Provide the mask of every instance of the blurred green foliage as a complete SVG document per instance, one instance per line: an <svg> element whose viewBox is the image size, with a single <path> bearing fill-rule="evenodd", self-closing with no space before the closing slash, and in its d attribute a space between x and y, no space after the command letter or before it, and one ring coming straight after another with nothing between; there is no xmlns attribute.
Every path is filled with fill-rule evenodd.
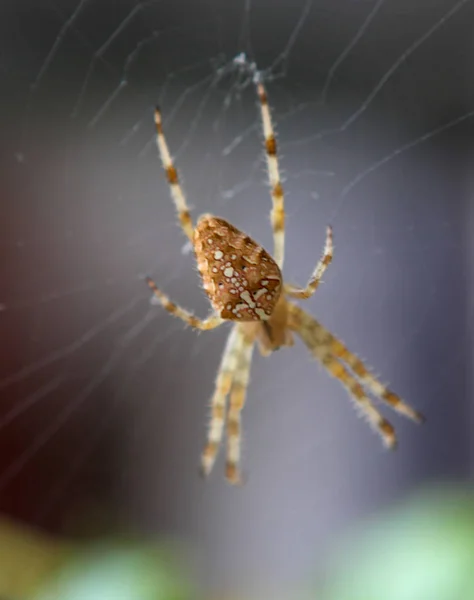
<svg viewBox="0 0 474 600"><path fill-rule="evenodd" d="M73 552L62 566L31 596L31 600L185 600L193 597L183 570L179 569L166 550L161 551L142 542L134 542L129 540L95 544L90 545L80 552Z"/></svg>
<svg viewBox="0 0 474 600"><path fill-rule="evenodd" d="M474 600L474 492L466 490L445 487L425 490L414 498L363 526L362 530L355 533L343 552L334 557L336 564L330 573L324 592L317 595L318 600Z"/></svg>
<svg viewBox="0 0 474 600"><path fill-rule="evenodd" d="M323 585L316 585L308 595L295 592L289 600L305 597L314 600L474 600L474 492L460 488L436 488L424 491L415 497L360 526L343 547L335 553ZM108 537L105 541L70 543L52 538L0 519L0 597L12 600L177 600L197 599L198 594L188 581L184 549L169 544L153 545L143 540Z"/></svg>

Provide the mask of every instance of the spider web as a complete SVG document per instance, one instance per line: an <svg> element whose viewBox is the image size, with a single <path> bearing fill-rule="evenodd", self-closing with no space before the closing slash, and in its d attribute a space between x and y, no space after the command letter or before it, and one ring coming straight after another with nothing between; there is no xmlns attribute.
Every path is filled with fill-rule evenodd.
<svg viewBox="0 0 474 600"><path fill-rule="evenodd" d="M470 474L468 369L472 319L467 275L471 258L468 153L474 107L469 81L473 3L467 0L437 2L326 0L285 3L246 0L230 3L149 0L114 2L76 0L25 4L5 9L1 62L4 97L6 168L1 243L4 254L0 322L3 332L0 494L2 509L45 527L58 528L68 511L99 502L114 506L137 526L182 536L205 551L204 579L214 582L267 582L271 579L287 583L314 568L336 531L428 479ZM287 220L285 276L300 285L306 281L322 249L326 222L335 228L335 258L317 295L304 306L388 379L402 396L429 416L429 425L422 431L393 417L402 444L396 456L387 456L348 405L347 394L297 347L254 362L248 405L244 411L246 488L235 493L223 484L221 463L207 486L196 478L196 465L204 437L207 402L228 328L198 336L151 303L142 277L149 273L175 301L203 316L208 311L184 236L180 233L154 143L153 105L162 107L166 134L195 214L211 212L228 219L270 249L269 197L261 145L259 116L252 79L256 68L267 84L285 181Z"/></svg>

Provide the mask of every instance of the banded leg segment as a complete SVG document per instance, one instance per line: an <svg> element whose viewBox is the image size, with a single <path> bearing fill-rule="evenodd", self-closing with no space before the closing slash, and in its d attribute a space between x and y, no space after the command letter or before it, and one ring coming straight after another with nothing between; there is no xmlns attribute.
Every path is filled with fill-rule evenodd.
<svg viewBox="0 0 474 600"><path fill-rule="evenodd" d="M179 318L187 324L196 329L203 330L209 330L214 329L223 323L223 321L218 315L211 315L203 321L185 309L174 303L159 289L154 281L148 276L145 281L153 292L155 297L162 306L170 313L174 316Z"/></svg>
<svg viewBox="0 0 474 600"><path fill-rule="evenodd" d="M286 290L289 296L299 299L307 299L311 297L317 289L322 278L326 270L332 261L333 255L333 237L332 228L328 225L326 232L326 239L322 257L318 262L305 288L301 289L295 288L287 285Z"/></svg>
<svg viewBox="0 0 474 600"><path fill-rule="evenodd" d="M265 143L266 159L272 200L271 221L273 229L274 243L274 248L273 257L275 261L281 269L283 265L284 257L285 227L284 193L279 170L279 165L277 155L277 145L270 112L266 91L262 83L258 81L257 86L257 91L260 103L261 113Z"/></svg>
<svg viewBox="0 0 474 600"><path fill-rule="evenodd" d="M244 339L244 344L234 376L230 395L229 408L227 418L227 448L226 471L226 478L232 485L238 485L242 483L240 466L241 462L242 431L241 428L241 413L245 403L250 374L251 361L254 345L254 340L248 337Z"/></svg>
<svg viewBox="0 0 474 600"><path fill-rule="evenodd" d="M187 203L186 198L179 182L178 173L173 163L163 131L161 113L159 108L155 108L155 115L156 133L157 144L160 156L167 178L173 200L177 211L180 224L184 232L191 242L193 242L194 234L194 230L192 221Z"/></svg>
<svg viewBox="0 0 474 600"><path fill-rule="evenodd" d="M215 388L214 393L211 399L211 413L206 444L201 457L201 462L200 471L203 476L207 477L210 473L215 463L222 439L224 427L226 406L226 399L230 390L242 351L243 338L239 331L238 326L234 326L229 335L216 378Z"/></svg>
<svg viewBox="0 0 474 600"><path fill-rule="evenodd" d="M418 423L422 423L425 420L422 414L403 401L400 397L385 386L375 377L363 363L359 357L350 351L345 345L323 326L319 322L315 321L317 328L317 338L320 344L328 348L331 354L348 365L365 388L376 397L391 406L393 410Z"/></svg>
<svg viewBox="0 0 474 600"><path fill-rule="evenodd" d="M371 428L380 435L384 444L388 448L394 448L397 442L394 428L381 414L367 396L358 380L351 374L331 351L330 347L322 341L320 325L315 319L296 305L291 305L290 327L299 335L314 357L318 359L330 374L341 382L348 392L350 397L366 418Z"/></svg>

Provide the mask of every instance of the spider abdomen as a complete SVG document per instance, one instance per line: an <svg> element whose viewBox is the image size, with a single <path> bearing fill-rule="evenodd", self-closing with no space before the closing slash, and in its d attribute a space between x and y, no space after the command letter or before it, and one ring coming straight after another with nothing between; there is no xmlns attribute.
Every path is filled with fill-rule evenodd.
<svg viewBox="0 0 474 600"><path fill-rule="evenodd" d="M282 291L282 277L280 269L268 252L248 236L225 220L211 215L204 215L199 219L194 232L194 248L198 267L203 283L204 288L211 302L213 309L224 319L236 321L248 321L269 320Z"/></svg>

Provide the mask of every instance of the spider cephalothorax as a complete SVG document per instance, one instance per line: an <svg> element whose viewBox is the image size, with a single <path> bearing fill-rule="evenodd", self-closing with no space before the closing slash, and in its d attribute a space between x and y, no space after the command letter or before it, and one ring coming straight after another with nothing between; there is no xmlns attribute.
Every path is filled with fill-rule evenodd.
<svg viewBox="0 0 474 600"><path fill-rule="evenodd" d="M292 346L294 333L300 337L314 357L319 360L329 373L340 381L373 428L379 433L385 445L392 448L397 444L394 428L381 414L367 394L369 392L391 406L396 411L417 422L422 421L423 417L380 382L355 354L314 318L290 299L304 300L312 296L332 259L333 251L332 229L328 227L323 255L317 264L305 288L300 289L284 283L281 271L284 254L284 197L279 172L276 143L266 93L262 83L257 80L257 91L260 103L272 202L271 220L274 234L274 253L273 257L250 237L225 220L211 215L203 215L194 229L187 203L162 130L160 110L155 111L158 147L182 228L194 247L197 264L205 290L211 302L213 313L203 320L172 302L149 277L147 281L155 296L165 309L193 327L202 330L214 329L227 320L234 323L223 354L211 402L211 416L207 442L201 458L201 470L204 475L209 475L215 462L226 423L227 435L226 478L233 484L240 483L241 433L241 415L248 385L252 353L256 341L262 354L266 355L283 346Z"/></svg>

